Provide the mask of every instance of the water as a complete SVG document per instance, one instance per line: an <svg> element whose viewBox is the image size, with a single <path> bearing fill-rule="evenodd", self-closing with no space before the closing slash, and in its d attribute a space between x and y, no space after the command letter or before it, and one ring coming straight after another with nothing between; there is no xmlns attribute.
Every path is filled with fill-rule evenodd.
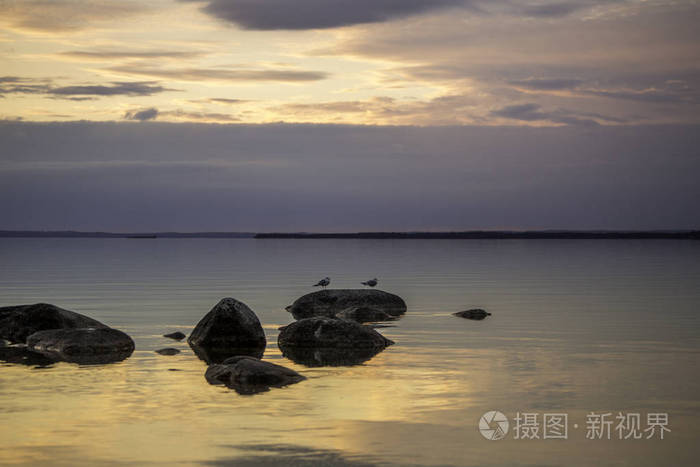
<svg viewBox="0 0 700 467"><path fill-rule="evenodd" d="M700 241L560 240L442 240L66 239L0 239L0 305L47 302L82 313L130 333L137 347L130 359L112 365L88 366L61 363L45 368L0 363L0 465L236 465L353 466L384 465L458 466L543 465L696 465L700 452ZM360 281L379 276L381 289L403 296L409 311L395 326L379 330L397 343L360 366L308 368L285 359L276 345L277 327L292 320L284 308L327 274L335 287L359 287ZM249 397L207 383L203 376L206 367L186 345L160 337L177 329L187 334L218 300L228 295L245 302L258 314L269 339L264 359L293 368L309 378L298 384ZM668 413L669 421L665 439L616 439L587 439L587 413L639 413L645 429L648 413ZM521 412L568 414L568 439L513 439L513 417ZM511 420L511 430L502 441L487 441L477 429L480 416L490 410L500 410ZM482 322L455 318L449 313L480 306L494 313ZM160 356L153 351L168 346L183 350L178 356Z"/></svg>

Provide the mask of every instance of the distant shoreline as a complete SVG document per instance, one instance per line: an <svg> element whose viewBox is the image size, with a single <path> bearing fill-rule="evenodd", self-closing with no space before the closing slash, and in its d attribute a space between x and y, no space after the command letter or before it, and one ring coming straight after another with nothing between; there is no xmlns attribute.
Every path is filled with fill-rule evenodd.
<svg viewBox="0 0 700 467"><path fill-rule="evenodd" d="M198 232L192 233L170 232L138 232L124 233L102 232L62 231L20 231L0 230L0 238L118 238L141 239L170 238L253 238L256 234L252 232Z"/></svg>
<svg viewBox="0 0 700 467"><path fill-rule="evenodd" d="M142 239L173 238L245 238L268 239L681 239L700 240L700 230L648 231L578 231L570 230L518 231L472 231L450 232L368 232L346 233L263 233L241 232L195 232L191 233L169 232L149 232L127 233L69 231L17 231L1 230L0 238L119 238Z"/></svg>

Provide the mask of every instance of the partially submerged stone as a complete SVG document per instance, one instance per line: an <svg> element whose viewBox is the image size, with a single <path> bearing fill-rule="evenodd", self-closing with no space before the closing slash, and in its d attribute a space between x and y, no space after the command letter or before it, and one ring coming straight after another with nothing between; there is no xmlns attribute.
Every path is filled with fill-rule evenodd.
<svg viewBox="0 0 700 467"><path fill-rule="evenodd" d="M0 307L0 338L6 339L13 343L25 343L28 336L38 331L58 329L93 328L109 328L103 323L78 313L60 308L54 305L43 303L36 304Z"/></svg>
<svg viewBox="0 0 700 467"><path fill-rule="evenodd" d="M371 289L328 289L307 294L299 298L291 305L286 308L297 319L303 319L317 316L334 317L339 313L354 307L363 307L381 311L390 316L397 317L406 312L406 305L403 299L396 295L379 290Z"/></svg>
<svg viewBox="0 0 700 467"><path fill-rule="evenodd" d="M180 350L175 348L164 348L162 349L156 350L155 352L161 355L168 356L172 356L180 353Z"/></svg>
<svg viewBox="0 0 700 467"><path fill-rule="evenodd" d="M315 317L300 320L283 327L278 337L278 343L280 347L333 348L360 349L382 349L394 343L370 327L355 322L325 317Z"/></svg>
<svg viewBox="0 0 700 467"><path fill-rule="evenodd" d="M56 329L39 331L27 337L27 347L31 350L43 353L51 358L70 362L87 364L98 363L106 363L120 361L130 356L134 349L134 342L129 336L121 331L111 328L79 328L77 329Z"/></svg>
<svg viewBox="0 0 700 467"><path fill-rule="evenodd" d="M471 309L463 311L457 312L452 315L468 319L477 320L482 320L491 315L492 314L482 309Z"/></svg>
<svg viewBox="0 0 700 467"><path fill-rule="evenodd" d="M208 363L217 363L228 357L240 355L262 356L266 345L266 340L264 332L259 320L253 311L243 303L232 298L224 298L208 313L202 318L188 338L188 342L198 356Z"/></svg>
<svg viewBox="0 0 700 467"><path fill-rule="evenodd" d="M164 334L163 337L169 338L174 340L178 340L178 341L183 339L187 336L183 333L178 331L176 332L171 333L167 334Z"/></svg>
<svg viewBox="0 0 700 467"><path fill-rule="evenodd" d="M266 391L273 387L281 387L300 382L306 378L295 371L288 368L248 356L235 356L227 359L220 364L210 365L205 373L205 377L210 384L217 385L224 385L242 394L252 394Z"/></svg>

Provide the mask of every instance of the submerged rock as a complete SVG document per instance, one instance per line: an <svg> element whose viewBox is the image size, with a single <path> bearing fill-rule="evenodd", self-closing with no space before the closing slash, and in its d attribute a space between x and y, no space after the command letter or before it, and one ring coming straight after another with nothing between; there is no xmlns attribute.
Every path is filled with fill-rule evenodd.
<svg viewBox="0 0 700 467"><path fill-rule="evenodd" d="M27 347L31 350L43 353L51 358L70 362L87 364L98 363L106 363L120 361L130 356L134 349L134 342L129 336L121 331L110 328L80 328L78 329L58 329L38 331L27 338Z"/></svg>
<svg viewBox="0 0 700 467"><path fill-rule="evenodd" d="M396 319L396 317L377 309L363 306L359 307L351 307L341 311L335 315L336 318L341 319L354 321L360 323L387 321Z"/></svg>
<svg viewBox="0 0 700 467"><path fill-rule="evenodd" d="M247 356L235 356L227 359L220 364L214 364L209 366L205 374L205 378L210 384L217 385L223 384L241 394L253 394L266 391L271 387L281 387L300 382L306 378L295 371L282 366Z"/></svg>
<svg viewBox="0 0 700 467"><path fill-rule="evenodd" d="M286 308L297 319L303 319L317 316L334 317L339 313L354 307L363 307L381 311L390 316L399 316L406 312L406 305L403 299L396 295L379 290L369 289L333 289L329 290L323 290L307 294L299 298L291 305Z"/></svg>
<svg viewBox="0 0 700 467"><path fill-rule="evenodd" d="M0 307L0 338L6 339L13 343L25 343L28 336L38 331L58 329L93 328L109 328L102 323L86 316L45 303Z"/></svg>
<svg viewBox="0 0 700 467"><path fill-rule="evenodd" d="M472 309L453 313L454 316L456 316L468 319L477 320L482 320L491 315L492 314L482 309Z"/></svg>
<svg viewBox="0 0 700 467"><path fill-rule="evenodd" d="M280 347L343 348L360 349L364 348L381 349L394 343L373 329L355 322L325 317L315 317L300 320L283 327L278 337L278 343Z"/></svg>
<svg viewBox="0 0 700 467"><path fill-rule="evenodd" d="M394 342L386 338L370 327L352 321L323 317L316 317L299 320L281 328L278 338L278 345L284 356L297 363L312 367L325 366L347 366L360 364L370 359Z"/></svg>
<svg viewBox="0 0 700 467"><path fill-rule="evenodd" d="M259 320L255 313L243 303L232 298L224 298L206 315L202 318L188 338L188 342L198 356L208 363L218 363L228 357L239 355L262 356L266 345L266 338Z"/></svg>
<svg viewBox="0 0 700 467"><path fill-rule="evenodd" d="M160 355L169 356L175 355L180 353L180 350L175 348L165 348L161 349L154 351Z"/></svg>
<svg viewBox="0 0 700 467"><path fill-rule="evenodd" d="M183 339L187 336L183 333L178 331L176 332L171 333L167 334L164 334L163 337L169 338L171 339L178 340L178 341Z"/></svg>

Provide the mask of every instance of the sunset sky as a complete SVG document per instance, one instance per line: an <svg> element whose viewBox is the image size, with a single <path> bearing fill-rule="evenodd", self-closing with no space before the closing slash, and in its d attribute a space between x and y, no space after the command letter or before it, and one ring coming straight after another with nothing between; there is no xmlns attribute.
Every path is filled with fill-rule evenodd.
<svg viewBox="0 0 700 467"><path fill-rule="evenodd" d="M697 185L700 112L700 1L615 0L265 0L155 1L0 0L0 182L0 228L150 230L330 230L508 228L698 228Z"/></svg>

